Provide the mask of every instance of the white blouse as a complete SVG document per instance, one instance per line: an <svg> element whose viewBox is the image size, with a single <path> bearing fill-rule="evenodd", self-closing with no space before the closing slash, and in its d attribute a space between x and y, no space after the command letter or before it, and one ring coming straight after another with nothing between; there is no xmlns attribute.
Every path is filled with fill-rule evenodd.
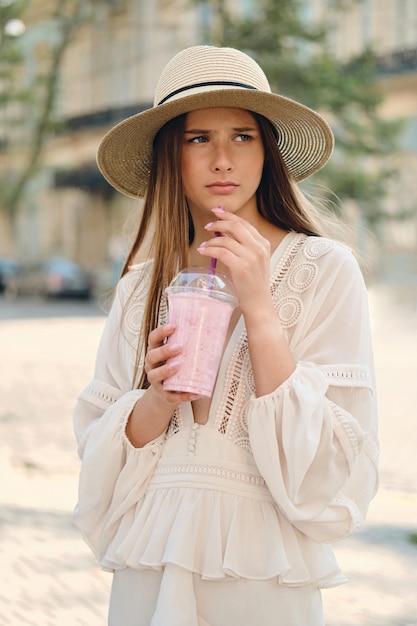
<svg viewBox="0 0 417 626"><path fill-rule="evenodd" d="M75 430L82 460L78 503L75 510L76 523L103 568L111 571L125 568L161 570L172 563L207 580L238 579L264 580L275 578L279 584L289 586L333 586L344 580L328 542L340 540L360 527L377 486L377 445L374 379L366 290L358 264L349 250L330 240L290 232L271 256L271 290L276 310L298 366L285 383L266 396L256 397L243 316L238 322L224 352L206 425L194 423L191 403L180 404L165 433L139 450L133 447L125 435L126 420L143 391L134 388L134 367L138 336L150 274L150 263L133 266L119 283L98 352L95 377L80 395L75 412Z"/></svg>

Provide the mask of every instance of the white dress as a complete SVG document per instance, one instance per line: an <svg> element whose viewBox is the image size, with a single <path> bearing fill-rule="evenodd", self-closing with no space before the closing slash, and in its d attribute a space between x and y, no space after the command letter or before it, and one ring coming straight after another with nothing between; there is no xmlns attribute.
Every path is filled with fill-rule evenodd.
<svg viewBox="0 0 417 626"><path fill-rule="evenodd" d="M366 290L358 265L350 251L332 241L290 232L271 256L271 289L276 310L298 366L286 382L267 396L256 397L243 317L238 322L224 352L206 425L194 424L191 403L181 403L165 433L139 450L133 447L125 435L125 425L132 408L143 392L134 388L133 375L138 334L150 272L150 263L132 267L119 283L98 352L95 377L79 397L75 412L75 430L82 460L78 503L75 510L76 523L103 568L115 572L109 619L110 626L252 626L257 623L266 626L319 626L324 624L318 588L337 585L345 580L328 543L345 537L360 527L377 486L377 446L374 380Z"/></svg>

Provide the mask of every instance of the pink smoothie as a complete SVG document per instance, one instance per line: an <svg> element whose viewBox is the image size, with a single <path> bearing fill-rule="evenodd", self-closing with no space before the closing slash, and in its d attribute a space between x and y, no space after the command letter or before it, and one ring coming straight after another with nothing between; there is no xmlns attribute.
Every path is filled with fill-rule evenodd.
<svg viewBox="0 0 417 626"><path fill-rule="evenodd" d="M169 307L169 322L177 326L174 332L169 338L169 342L181 344L182 348L181 354L174 359L180 363L180 368L178 372L164 381L163 386L165 390L188 392L205 396L211 397L223 350L230 318L234 305L207 295L196 292L185 292L183 293L170 293L168 297Z"/></svg>

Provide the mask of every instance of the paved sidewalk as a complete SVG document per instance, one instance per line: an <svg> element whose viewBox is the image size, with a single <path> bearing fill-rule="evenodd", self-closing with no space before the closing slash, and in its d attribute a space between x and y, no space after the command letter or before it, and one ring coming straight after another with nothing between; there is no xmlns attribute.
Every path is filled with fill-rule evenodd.
<svg viewBox="0 0 417 626"><path fill-rule="evenodd" d="M101 572L72 524L72 509L76 501L78 468L71 419L75 397L91 377L98 340L104 324L104 316L0 320L0 563L0 626L105 626L111 576ZM417 545L410 540L411 533L417 533L417 316L415 306L408 295L397 303L397 294L385 288L376 288L370 292L371 299L380 410L381 456L381 489L371 506L366 526L361 532L334 547L350 583L323 593L328 626L417 626Z"/></svg>

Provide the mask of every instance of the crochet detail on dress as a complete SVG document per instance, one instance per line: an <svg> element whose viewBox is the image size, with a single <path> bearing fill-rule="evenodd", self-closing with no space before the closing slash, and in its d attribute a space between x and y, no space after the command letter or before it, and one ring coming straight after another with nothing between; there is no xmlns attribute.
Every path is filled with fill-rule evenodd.
<svg viewBox="0 0 417 626"><path fill-rule="evenodd" d="M311 259L315 259L319 258L333 249L335 245L334 241L325 238L319 237L309 237L306 241L303 251L304 257Z"/></svg>
<svg viewBox="0 0 417 626"><path fill-rule="evenodd" d="M246 334L244 331L239 339L226 374L223 396L218 409L216 417L216 425L218 430L230 440L240 447L251 452L247 422L247 393L253 393L255 388L252 371L250 364L248 344L247 345Z"/></svg>
<svg viewBox="0 0 417 626"><path fill-rule="evenodd" d="M195 464L180 464L156 467L155 476L168 476L180 474L192 474L212 477L235 481L246 485L258 487L266 487L266 482L260 475L238 471L222 466Z"/></svg>
<svg viewBox="0 0 417 626"><path fill-rule="evenodd" d="M302 300L296 296L288 296L280 301L277 306L277 310L281 323L284 328L288 328L294 326L299 318L303 309Z"/></svg>
<svg viewBox="0 0 417 626"><path fill-rule="evenodd" d="M290 328L296 325L303 311L303 304L299 295L310 288L318 275L316 260L330 251L335 246L333 241L318 237L310 237L300 234L293 241L272 279L271 291L273 296L273 300L283 328Z"/></svg>
<svg viewBox="0 0 417 626"><path fill-rule="evenodd" d="M181 412L179 408L177 408L174 413L171 419L166 433L166 437L168 438L177 433L183 428L184 424L181 414Z"/></svg>
<svg viewBox="0 0 417 626"><path fill-rule="evenodd" d="M362 439L352 425L352 421L348 419L343 411L335 404L331 402L333 413L335 418L334 422L336 433L339 437L342 436L344 441L349 443L351 451L353 457L357 457L361 451L362 445Z"/></svg>
<svg viewBox="0 0 417 626"><path fill-rule="evenodd" d="M332 500L332 505L344 507L348 509L351 515L353 521L354 527L357 530L362 526L363 520L360 512L355 502L348 498L344 496L338 496Z"/></svg>
<svg viewBox="0 0 417 626"><path fill-rule="evenodd" d="M288 281L288 286L293 292L300 293L308 289L313 282L317 274L317 265L313 263L304 262L299 264L289 273L287 283Z"/></svg>
<svg viewBox="0 0 417 626"><path fill-rule="evenodd" d="M342 365L337 365L325 366L325 365L320 368L329 380L330 384L337 386L362 387L372 387L372 381L370 372L367 367L357 365L354 370L350 367Z"/></svg>
<svg viewBox="0 0 417 626"><path fill-rule="evenodd" d="M99 389L98 389L91 384L86 388L85 393L86 393L96 397L105 402L109 404L113 404L117 399L117 397L111 394L105 392Z"/></svg>

